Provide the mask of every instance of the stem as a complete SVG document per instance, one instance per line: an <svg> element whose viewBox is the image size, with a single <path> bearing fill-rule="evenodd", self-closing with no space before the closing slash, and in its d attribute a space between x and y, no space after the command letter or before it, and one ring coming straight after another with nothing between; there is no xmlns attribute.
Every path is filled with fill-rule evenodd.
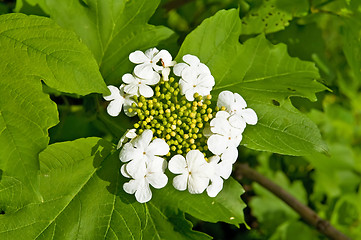
<svg viewBox="0 0 361 240"><path fill-rule="evenodd" d="M321 218L311 209L302 203L279 186L270 180L251 168L250 168L248 164L235 164L235 178L239 181L244 177L256 182L271 192L278 197L287 204L293 209L309 224L316 228L320 232L331 239L338 240L349 240L349 238L342 233L336 229L327 221Z"/></svg>

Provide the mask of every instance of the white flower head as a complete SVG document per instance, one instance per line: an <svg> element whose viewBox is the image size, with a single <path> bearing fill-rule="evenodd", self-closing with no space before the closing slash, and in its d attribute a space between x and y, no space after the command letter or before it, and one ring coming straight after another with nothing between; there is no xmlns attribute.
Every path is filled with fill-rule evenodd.
<svg viewBox="0 0 361 240"><path fill-rule="evenodd" d="M128 139L133 139L137 136L136 131L136 129L128 129L120 139L117 146L117 149L122 148L120 147L124 144L122 143L126 143Z"/></svg>
<svg viewBox="0 0 361 240"><path fill-rule="evenodd" d="M111 101L110 102L107 108L107 111L109 115L114 117L119 115L122 109L123 105L124 105L124 111L126 115L130 117L134 116L137 113L134 111L130 113L128 110L134 102L134 100L130 98L133 96L125 93L124 90L125 85L123 84L118 88L112 85L107 86L111 93L110 95L102 97L107 101Z"/></svg>
<svg viewBox="0 0 361 240"><path fill-rule="evenodd" d="M210 123L210 129L213 134L208 138L207 142L208 148L212 153L216 155L220 155L222 160L231 162L233 164L236 160L238 156L238 152L237 148L241 141L242 137L243 130L235 128L229 123L228 119L230 115L228 112L223 111L219 111L214 119Z"/></svg>
<svg viewBox="0 0 361 240"><path fill-rule="evenodd" d="M144 164L139 164L137 171L128 170L127 167L130 163L123 165L121 169L123 176L133 179L128 182L124 183L123 187L124 191L130 194L134 194L135 192L135 197L138 202L143 203L147 202L152 198L152 193L149 185L151 185L155 188L158 189L162 188L166 185L168 181L168 177L164 174L165 168L166 170L167 163L164 159L160 158L156 158Z"/></svg>
<svg viewBox="0 0 361 240"><path fill-rule="evenodd" d="M209 94L215 84L215 81L209 69L205 64L201 63L199 59L195 56L188 54L183 56L183 60L187 63L179 63L174 66L173 70L174 74L181 77L179 84L181 92L185 96L188 101L194 101L194 94L197 93L202 96L205 96Z"/></svg>
<svg viewBox="0 0 361 240"><path fill-rule="evenodd" d="M245 126L246 123L251 125L255 125L257 123L258 119L257 115L254 110L250 108L246 108L247 104L245 100L237 93L233 93L229 91L223 91L219 94L217 102L217 106L221 108L223 106L225 107L227 112L232 116L230 120L231 124L235 127L242 126L246 127Z"/></svg>
<svg viewBox="0 0 361 240"><path fill-rule="evenodd" d="M227 179L230 177L232 170L232 165L230 162L224 161L220 161L220 157L218 156L213 156L209 158L209 164L208 162L209 167L209 171L208 172L211 183L207 188L207 194L211 197L215 197L222 190L223 186L223 179Z"/></svg>
<svg viewBox="0 0 361 240"><path fill-rule="evenodd" d="M147 79L143 79L128 73L122 76L122 81L127 84L124 87L124 91L129 94L138 96L140 95L145 97L146 98L152 97L154 95L154 91L153 90L150 86L157 84L159 81L159 75L156 73L154 73L153 77Z"/></svg>
<svg viewBox="0 0 361 240"><path fill-rule="evenodd" d="M159 156L165 156L169 151L169 145L162 139L157 138L152 141L153 136L153 132L147 128L143 133L132 140L132 141L125 144L120 152L119 158L123 162L129 162L127 165L126 170L128 173L135 172L140 169L139 166L146 164L157 159L163 159Z"/></svg>
<svg viewBox="0 0 361 240"><path fill-rule="evenodd" d="M143 78L150 78L155 73L161 73L164 80L168 80L168 77L170 73L170 67L173 66L177 62L172 61L172 57L170 53L166 50L162 50L160 51L156 48L152 48L147 50L143 53L144 52L138 50L133 52L129 55L129 60L134 63L139 65L134 68L134 72L138 77Z"/></svg>
<svg viewBox="0 0 361 240"><path fill-rule="evenodd" d="M173 185L177 190L184 191L188 186L188 191L192 194L199 194L203 192L207 187L209 183L209 178L207 173L208 169L208 164L204 158L204 155L198 150L191 150L186 154L186 158L180 155L173 156L169 162L168 167L171 172L175 174L181 174L173 178Z"/></svg>
<svg viewBox="0 0 361 240"><path fill-rule="evenodd" d="M184 55L183 58L182 58L185 63L179 63L174 66L173 71L176 76L182 76L183 78L183 74L187 75L190 72L196 72L199 74L208 74L210 75L211 73L209 69L205 64L201 63L197 56L192 55L188 54L186 55Z"/></svg>
<svg viewBox="0 0 361 240"><path fill-rule="evenodd" d="M194 94L197 93L202 96L205 96L210 94L210 92L215 84L215 83L214 79L212 75L203 73L198 75L195 73L191 73L190 71L190 73L181 78L179 83L181 92L185 96L188 101L193 101L194 99Z"/></svg>

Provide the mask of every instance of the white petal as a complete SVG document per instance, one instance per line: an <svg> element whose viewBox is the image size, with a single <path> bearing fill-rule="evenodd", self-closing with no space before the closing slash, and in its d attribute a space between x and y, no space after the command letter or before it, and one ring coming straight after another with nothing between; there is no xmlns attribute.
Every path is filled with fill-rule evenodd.
<svg viewBox="0 0 361 240"><path fill-rule="evenodd" d="M157 156L153 156L150 160L147 166L147 171L153 173L164 173L165 170L167 166L167 162L166 160L162 158Z"/></svg>
<svg viewBox="0 0 361 240"><path fill-rule="evenodd" d="M213 156L208 159L208 162L216 165L216 163L217 165L220 160L220 157L216 155Z"/></svg>
<svg viewBox="0 0 361 240"><path fill-rule="evenodd" d="M246 127L246 123L242 116L239 114L234 114L228 118L228 120L231 126L238 129L243 132Z"/></svg>
<svg viewBox="0 0 361 240"><path fill-rule="evenodd" d="M107 108L107 111L109 115L114 117L119 115L121 111L123 103L124 103L124 99L116 99L118 100L114 100L110 102Z"/></svg>
<svg viewBox="0 0 361 240"><path fill-rule="evenodd" d="M229 178L232 172L232 168L233 164L231 162L227 162L223 161L222 162L218 164L218 172L219 176L223 177L221 178L227 179Z"/></svg>
<svg viewBox="0 0 361 240"><path fill-rule="evenodd" d="M144 84L141 84L139 87L139 91L140 95L144 96L146 98L152 97L154 94L154 92L152 88Z"/></svg>
<svg viewBox="0 0 361 240"><path fill-rule="evenodd" d="M183 174L176 176L173 180L173 184L174 188L180 191L184 191L187 187L188 174Z"/></svg>
<svg viewBox="0 0 361 240"><path fill-rule="evenodd" d="M188 167L189 171L194 172L194 171L198 171L200 166L208 164L207 163L205 159L204 160L204 155L198 150L192 150L188 152L186 156L186 160Z"/></svg>
<svg viewBox="0 0 361 240"><path fill-rule="evenodd" d="M150 60L154 58L155 56L159 51L157 48L151 48L147 50L146 49L145 54Z"/></svg>
<svg viewBox="0 0 361 240"><path fill-rule="evenodd" d="M217 134L214 134L208 138L207 143L208 149L214 154L219 155L223 153L226 149L227 145L226 146L226 141L225 137Z"/></svg>
<svg viewBox="0 0 361 240"><path fill-rule="evenodd" d="M229 112L231 109L232 104L234 104L234 94L232 92L228 91L222 91L218 96L217 105L220 109L222 106L226 107L226 108Z"/></svg>
<svg viewBox="0 0 361 240"><path fill-rule="evenodd" d="M247 124L254 125L257 123L258 119L257 115L253 109L249 108L245 109L242 109L240 113Z"/></svg>
<svg viewBox="0 0 361 240"><path fill-rule="evenodd" d="M122 81L127 84L132 84L136 82L136 81L133 75L128 73L126 75L125 73L122 77Z"/></svg>
<svg viewBox="0 0 361 240"><path fill-rule="evenodd" d="M151 174L147 179L151 185L155 188L159 189L165 187L168 181L168 177L163 173L153 173L155 174Z"/></svg>
<svg viewBox="0 0 361 240"><path fill-rule="evenodd" d="M130 139L132 139L136 137L137 136L136 131L136 129L129 129L125 134L126 137Z"/></svg>
<svg viewBox="0 0 361 240"><path fill-rule="evenodd" d="M199 93L198 94L202 96L206 96L210 94L210 91L213 89L209 87L205 87L199 86L197 87L195 92Z"/></svg>
<svg viewBox="0 0 361 240"><path fill-rule="evenodd" d="M193 173L189 176L188 181L188 191L192 194L199 194L203 192L207 187L209 183L209 178L208 178L201 176L197 176L197 174L193 174Z"/></svg>
<svg viewBox="0 0 361 240"><path fill-rule="evenodd" d="M132 178L131 177L127 171L126 170L126 165L128 164L124 164L121 166L121 170L120 171L123 176L128 178Z"/></svg>
<svg viewBox="0 0 361 240"><path fill-rule="evenodd" d="M165 68L162 70L162 74L163 80L167 81L168 79L169 81L170 68Z"/></svg>
<svg viewBox="0 0 361 240"><path fill-rule="evenodd" d="M140 150L145 151L146 149L149 145L151 141L153 136L153 132L151 130L147 129L140 135L136 138L135 138L133 142L133 146Z"/></svg>
<svg viewBox="0 0 361 240"><path fill-rule="evenodd" d="M107 86L111 93L110 95L102 97L107 101L111 101L112 100L121 98L120 92L119 88L116 87L112 85L108 85L110 86Z"/></svg>
<svg viewBox="0 0 361 240"><path fill-rule="evenodd" d="M168 167L169 171L175 174L178 174L185 173L189 170L187 170L187 165L185 159L182 155L176 155L172 157L168 164Z"/></svg>
<svg viewBox="0 0 361 240"><path fill-rule="evenodd" d="M119 149L123 144L125 142L129 139L132 139L136 137L137 136L136 131L136 129L128 129L123 135L120 139L117 146L117 149Z"/></svg>
<svg viewBox="0 0 361 240"><path fill-rule="evenodd" d="M187 91L192 90L193 90L193 88L192 83L188 83L188 82L181 78L179 82L180 90L181 90L181 94L183 94L184 95Z"/></svg>
<svg viewBox="0 0 361 240"><path fill-rule="evenodd" d="M161 156L166 155L169 151L169 146L165 141L165 140L157 138L158 139L154 139L149 145L146 151L147 151L147 154L149 154Z"/></svg>
<svg viewBox="0 0 361 240"><path fill-rule="evenodd" d="M228 112L224 111L218 111L216 114L216 118L223 118L227 119L231 116L230 115Z"/></svg>
<svg viewBox="0 0 361 240"><path fill-rule="evenodd" d="M182 75L181 75L184 80L188 82L192 82L192 85L196 85L196 81L199 74L198 69L197 67L189 67L185 68L182 72Z"/></svg>
<svg viewBox="0 0 361 240"><path fill-rule="evenodd" d="M137 95L138 97L139 93L138 91L139 89L138 85L132 84L131 85L127 85L124 87L124 91L129 94L132 95Z"/></svg>
<svg viewBox="0 0 361 240"><path fill-rule="evenodd" d="M228 135L229 138L230 136L230 141L228 142L228 146L231 146L238 147L242 139L242 132L241 130L236 128L232 128L231 130L230 128L230 131Z"/></svg>
<svg viewBox="0 0 361 240"><path fill-rule="evenodd" d="M157 84L160 80L160 75L158 73L154 72L153 72L152 76L149 78L140 80L143 81L141 82L147 85L153 85Z"/></svg>
<svg viewBox="0 0 361 240"><path fill-rule="evenodd" d="M194 95L195 93L193 89L190 89L185 92L185 96L188 101L194 101Z"/></svg>
<svg viewBox="0 0 361 240"><path fill-rule="evenodd" d="M132 52L129 56L129 60L134 63L137 64L143 63L145 62L149 62L150 60L142 51L136 50L138 51Z"/></svg>
<svg viewBox="0 0 361 240"><path fill-rule="evenodd" d="M143 203L150 201L152 197L152 193L149 186L149 182L148 184L145 180L142 181L144 182L140 185L135 193L135 197L138 202Z"/></svg>
<svg viewBox="0 0 361 240"><path fill-rule="evenodd" d="M213 76L208 74L201 74L198 78L198 84L196 84L203 87L207 87L211 88L215 85L215 81Z"/></svg>
<svg viewBox="0 0 361 240"><path fill-rule="evenodd" d="M199 58L193 55L187 54L188 55L184 55L182 59L184 59L182 60L190 65L192 65L197 66L200 62Z"/></svg>
<svg viewBox="0 0 361 240"><path fill-rule="evenodd" d="M188 67L190 66L184 63L179 63L175 65L174 65L173 69L173 73L177 76L181 76L182 71L187 67Z"/></svg>
<svg viewBox="0 0 361 240"><path fill-rule="evenodd" d="M138 184L139 180L130 180L129 182L125 183L124 182L123 188L126 193L130 194L134 194L136 191L138 187Z"/></svg>
<svg viewBox="0 0 361 240"><path fill-rule="evenodd" d="M219 177L214 179L213 179L211 184L207 187L207 192L208 196L213 197L217 196L218 193L222 190L223 186L223 180Z"/></svg>
<svg viewBox="0 0 361 240"><path fill-rule="evenodd" d="M200 64L199 62L198 67L200 73L211 74L210 70L209 69L205 64L201 63Z"/></svg>
<svg viewBox="0 0 361 240"><path fill-rule="evenodd" d="M153 72L152 64L150 63L145 63L135 66L134 71L135 75L140 78L147 79L151 79L153 76L154 70Z"/></svg>
<svg viewBox="0 0 361 240"><path fill-rule="evenodd" d="M230 131L231 126L227 119L225 118L221 118L217 117L213 119L212 119L210 123L211 129L212 132L218 134L225 136L227 136L229 133L229 129Z"/></svg>
<svg viewBox="0 0 361 240"><path fill-rule="evenodd" d="M139 159L134 159L127 164L125 168L126 172L132 177L136 179L141 178L143 178L146 174L147 172L145 158L137 158Z"/></svg>
<svg viewBox="0 0 361 240"><path fill-rule="evenodd" d="M127 162L133 159L135 158L133 157L139 158L139 150L135 149L131 143L126 143L123 147L120 152L119 157L122 162Z"/></svg>
<svg viewBox="0 0 361 240"><path fill-rule="evenodd" d="M235 108L238 110L242 109L247 107L247 103L246 102L243 98L243 97L238 94L239 93L234 93Z"/></svg>
<svg viewBox="0 0 361 240"><path fill-rule="evenodd" d="M223 153L221 156L222 161L228 162L228 163L232 164L236 162L238 155L238 151L236 147L228 147Z"/></svg>

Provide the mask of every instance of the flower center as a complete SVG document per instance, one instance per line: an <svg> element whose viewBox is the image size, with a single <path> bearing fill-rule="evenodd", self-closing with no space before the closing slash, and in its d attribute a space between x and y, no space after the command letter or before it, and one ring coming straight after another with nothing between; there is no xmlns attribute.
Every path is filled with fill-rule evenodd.
<svg viewBox="0 0 361 240"><path fill-rule="evenodd" d="M191 102L184 97L180 93L179 83L171 77L168 81L161 80L154 90L154 97L146 99L142 96L138 97L134 96L135 103L131 106L131 111L136 111L139 121L134 126L137 130L137 134L141 134L145 129L149 129L153 131L153 138L160 138L166 141L170 148L169 156L177 154L183 154L188 152L193 149L197 149L209 155L212 153L207 152L207 139L203 134L203 129L216 114L209 105L211 104L211 96L203 97L196 93L194 96L195 100Z"/></svg>

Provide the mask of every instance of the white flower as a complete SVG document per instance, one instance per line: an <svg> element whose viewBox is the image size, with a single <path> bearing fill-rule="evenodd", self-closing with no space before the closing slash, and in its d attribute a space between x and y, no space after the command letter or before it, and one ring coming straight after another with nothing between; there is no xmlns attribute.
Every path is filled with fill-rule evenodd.
<svg viewBox="0 0 361 240"><path fill-rule="evenodd" d="M151 48L144 52L138 50L133 52L129 55L129 60L134 63L139 65L134 68L134 72L138 77L143 78L149 78L155 73L162 73L164 80L168 80L168 78L170 71L170 67L175 65L175 61L172 61L172 57L170 53L166 50L159 50L155 48Z"/></svg>
<svg viewBox="0 0 361 240"><path fill-rule="evenodd" d="M130 194L134 194L135 192L135 197L138 202L143 203L147 202L152 198L152 193L149 185L151 185L155 188L159 189L165 187L168 181L167 177L164 173L167 163L164 159L160 158L155 158L147 163L139 165L137 171L128 170L127 167L130 163L122 165L121 171L123 175L129 178L134 178L126 183L124 183L123 187L124 191Z"/></svg>
<svg viewBox="0 0 361 240"><path fill-rule="evenodd" d="M227 179L230 177L232 170L232 165L230 162L224 161L220 161L220 157L218 156L213 156L209 158L209 164L208 162L209 168L209 176L211 183L207 188L207 193L210 197L214 197L222 190L223 186L223 179Z"/></svg>
<svg viewBox="0 0 361 240"><path fill-rule="evenodd" d="M245 127L246 123L249 124L254 125L256 124L258 120L257 115L254 110L250 108L246 108L247 104L245 100L237 93L233 93L229 91L224 91L219 94L217 102L217 106L220 107L224 106L225 107L227 112L229 112L232 116L230 120L230 122L234 127L241 128Z"/></svg>
<svg viewBox="0 0 361 240"><path fill-rule="evenodd" d="M204 155L198 150L190 150L186 156L186 160L182 155L177 155L173 156L169 162L168 167L171 172L175 174L180 174L173 179L173 185L177 190L184 191L188 187L188 191L192 194L199 194L203 192L207 187L209 183L209 179L207 175L208 168L206 160L204 159Z"/></svg>
<svg viewBox="0 0 361 240"><path fill-rule="evenodd" d="M119 149L123 144L125 142L129 139L133 139L137 136L136 131L136 129L128 129L120 139L117 146L117 149Z"/></svg>
<svg viewBox="0 0 361 240"><path fill-rule="evenodd" d="M188 101L193 101L194 99L194 94L197 93L202 96L205 96L209 94L215 84L215 82L213 76L209 74L203 73L199 74L190 72L181 78L179 84L181 92L185 96Z"/></svg>
<svg viewBox="0 0 361 240"><path fill-rule="evenodd" d="M107 86L111 93L110 95L102 97L107 101L111 101L107 107L107 111L109 115L114 117L119 115L122 109L122 108L124 104L124 111L127 116L131 117L135 115L137 113L133 111L131 114L128 110L134 102L135 101L131 99L132 96L124 92L124 84L123 84L118 88L112 85Z"/></svg>
<svg viewBox="0 0 361 240"><path fill-rule="evenodd" d="M190 72L197 72L198 74L202 74L202 73L211 75L211 73L209 69L205 64L201 63L197 56L192 55L188 54L186 55L184 55L183 58L182 58L185 63L180 63L176 64L173 68L173 71L176 76L182 76L183 78L183 74L187 75Z"/></svg>
<svg viewBox="0 0 361 240"><path fill-rule="evenodd" d="M130 173L131 172L136 172L137 170L141 170L140 166L148 163L157 159L162 159L160 156L166 155L169 151L169 147L165 140L157 138L152 141L153 133L151 130L147 129L140 135L132 140L132 141L125 144L120 152L119 158L123 162L129 162L126 167L126 172Z"/></svg>
<svg viewBox="0 0 361 240"><path fill-rule="evenodd" d="M242 139L242 134L243 130L232 127L228 120L229 116L230 116L228 112L223 111L219 111L214 119L210 123L211 132L214 133L208 138L207 142L208 148L212 153L216 155L220 155L222 160L230 162L233 164L236 160L238 156L238 152L237 148L240 143Z"/></svg>
<svg viewBox="0 0 361 240"><path fill-rule="evenodd" d="M129 94L138 96L141 95L147 98L151 97L155 94L153 90L149 85L154 85L158 83L159 81L159 75L156 73L154 73L153 77L147 79L143 79L128 73L122 76L122 81L127 84L124 87L124 91Z"/></svg>

